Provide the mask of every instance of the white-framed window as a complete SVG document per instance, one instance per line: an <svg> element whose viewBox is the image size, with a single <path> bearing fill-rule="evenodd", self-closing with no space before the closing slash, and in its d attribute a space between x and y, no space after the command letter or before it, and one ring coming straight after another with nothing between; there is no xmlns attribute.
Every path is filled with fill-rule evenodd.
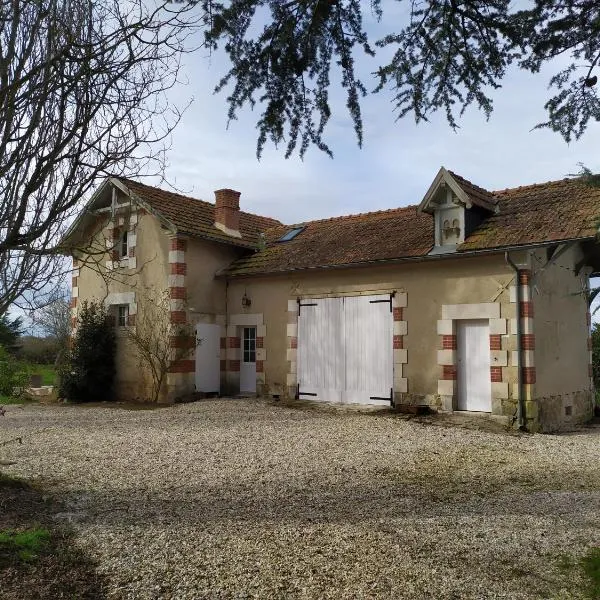
<svg viewBox="0 0 600 600"><path fill-rule="evenodd" d="M117 318L116 322L118 327L124 327L128 325L129 307L128 305L117 305Z"/></svg>
<svg viewBox="0 0 600 600"><path fill-rule="evenodd" d="M128 257L128 231L124 230L121 234L119 241L119 257L124 258Z"/></svg>

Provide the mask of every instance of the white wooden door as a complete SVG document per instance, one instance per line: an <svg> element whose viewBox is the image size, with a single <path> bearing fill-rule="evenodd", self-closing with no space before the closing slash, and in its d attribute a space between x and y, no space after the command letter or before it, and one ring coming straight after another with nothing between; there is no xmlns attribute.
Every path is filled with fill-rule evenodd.
<svg viewBox="0 0 600 600"><path fill-rule="evenodd" d="M213 324L198 324L196 327L196 341L197 343L195 355L195 382L197 391L212 393L220 393L220 326Z"/></svg>
<svg viewBox="0 0 600 600"><path fill-rule="evenodd" d="M306 299L300 302L298 321L297 372L300 398L334 402L341 402L344 383L343 318L341 298Z"/></svg>
<svg viewBox="0 0 600 600"><path fill-rule="evenodd" d="M301 300L299 304L297 366L299 398L335 402L370 404L389 404L393 385L393 320L390 295L384 295Z"/></svg>
<svg viewBox="0 0 600 600"><path fill-rule="evenodd" d="M345 385L342 402L352 403L389 405L393 386L393 318L390 295L344 297L345 380Z"/></svg>
<svg viewBox="0 0 600 600"><path fill-rule="evenodd" d="M241 358L240 365L240 392L256 393L256 327L243 327L242 338Z"/></svg>
<svg viewBox="0 0 600 600"><path fill-rule="evenodd" d="M458 363L457 367L458 381L458 410L485 412L491 412L490 346L489 341L489 320L464 320L457 322L457 342L458 346L457 353Z"/></svg>

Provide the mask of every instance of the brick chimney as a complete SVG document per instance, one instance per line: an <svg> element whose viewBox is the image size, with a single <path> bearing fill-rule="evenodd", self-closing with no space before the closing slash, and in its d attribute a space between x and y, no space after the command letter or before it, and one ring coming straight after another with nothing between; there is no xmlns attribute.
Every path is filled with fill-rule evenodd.
<svg viewBox="0 0 600 600"><path fill-rule="evenodd" d="M240 215L239 204L240 192L230 189L220 189L215 191L215 226L225 233L233 237L242 237L239 228Z"/></svg>

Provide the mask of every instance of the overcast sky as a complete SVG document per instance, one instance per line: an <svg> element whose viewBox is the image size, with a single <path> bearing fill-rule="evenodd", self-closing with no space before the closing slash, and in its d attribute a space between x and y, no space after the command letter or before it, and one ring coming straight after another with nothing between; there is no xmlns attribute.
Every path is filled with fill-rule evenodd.
<svg viewBox="0 0 600 600"><path fill-rule="evenodd" d="M194 98L174 135L167 173L167 179L183 192L213 202L215 188L230 187L241 191L241 209L277 218L286 223L409 205L420 201L441 165L490 190L558 179L577 171L579 161L595 171L600 170L600 157L598 153L599 124L591 126L582 139L569 145L557 134L547 130L531 130L535 125L545 119L544 103L549 96L547 82L554 69L535 76L514 70L504 79L503 87L493 94L495 109L488 122L484 114L473 108L461 119L459 131L453 131L440 113L428 123L416 124L410 115L396 123L389 91L365 98L362 103L364 122L364 146L359 150L342 93L334 93L332 117L325 138L334 153L333 159L316 149L310 149L304 160L283 157L284 149L267 146L260 162L256 158L256 122L260 112L245 111L227 128L226 94L214 95L212 90L227 68L226 57L219 55L207 56L201 51L187 57L182 75L190 81L171 93L172 100L181 105ZM367 88L375 87L368 75L377 63L361 60L359 67L367 74Z"/></svg>

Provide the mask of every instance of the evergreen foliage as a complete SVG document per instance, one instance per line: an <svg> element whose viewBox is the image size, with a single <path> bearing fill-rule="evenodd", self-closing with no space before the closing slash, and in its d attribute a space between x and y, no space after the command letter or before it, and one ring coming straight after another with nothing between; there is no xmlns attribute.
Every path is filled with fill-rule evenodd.
<svg viewBox="0 0 600 600"><path fill-rule="evenodd" d="M230 119L235 119L239 108L258 103L263 107L258 123L257 155L261 154L267 140L286 146L286 158L297 149L302 157L312 144L331 155L323 135L331 114L329 99L332 68L339 67L347 104L359 145L363 139L360 99L367 93L367 86L357 72L355 60L359 53L383 58L374 74L374 92L391 91L398 119L412 113L417 122L428 119L435 111L443 111L451 127L470 105L477 106L488 118L493 109L491 92L499 87L510 65L534 74L557 57L561 57L559 69L549 81L554 93L545 104L547 120L537 125L557 132L568 142L581 136L590 121L600 121L600 100L597 94L597 71L600 61L600 4L595 0L536 0L527 4L504 0L428 1L407 3L408 20L403 24L390 23L383 10L396 8L398 3L373 0L368 4L353 0L234 0L224 3L202 0L211 24L206 40L214 49L223 44L232 65L217 87L217 92L231 85L228 101ZM370 40L364 21L364 11L369 5L372 15L393 31L380 39Z"/></svg>
<svg viewBox="0 0 600 600"><path fill-rule="evenodd" d="M115 357L116 351L116 341L113 323L102 303L84 301L79 312L77 329L73 341L72 348L65 365L61 367L59 395L69 401L76 402L93 402L111 400L116 369Z"/></svg>
<svg viewBox="0 0 600 600"><path fill-rule="evenodd" d="M17 342L23 331L22 327L23 321L21 317L11 320L9 318L7 313L0 315L0 345L9 352L14 354L18 350L19 346Z"/></svg>

